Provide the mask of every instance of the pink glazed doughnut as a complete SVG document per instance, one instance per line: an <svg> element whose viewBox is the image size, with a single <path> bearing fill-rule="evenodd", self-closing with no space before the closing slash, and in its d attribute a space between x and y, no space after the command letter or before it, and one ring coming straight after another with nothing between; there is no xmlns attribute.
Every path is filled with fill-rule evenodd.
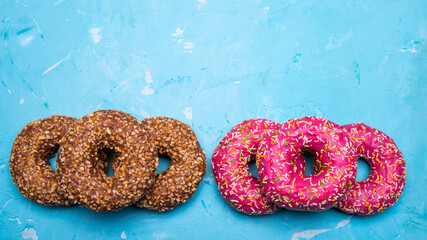
<svg viewBox="0 0 427 240"><path fill-rule="evenodd" d="M252 119L243 122L235 126L221 141L213 153L212 162L213 173L217 183L218 188L223 197L232 207L241 212L251 215L271 214L279 209L276 205L270 202L268 198L264 195L260 186L259 179L250 174L248 164L255 156L262 138L265 135L270 131L275 132L280 126L280 124L266 119Z"/></svg>
<svg viewBox="0 0 427 240"><path fill-rule="evenodd" d="M344 197L339 200L336 207L344 212L356 215L372 215L376 213L381 212L395 203L403 192L406 179L406 172L405 161L402 154L397 147L393 140L380 131L361 123L341 126L343 130L349 133L355 148L355 158L362 157L370 164L371 168L370 174L366 180L359 182L355 182L348 190Z"/></svg>
<svg viewBox="0 0 427 240"><path fill-rule="evenodd" d="M337 124L320 117L306 117L287 121L277 132L269 132L261 143L257 154L258 170L264 192L274 203L285 208L294 210L317 211L325 210L332 207L340 197L344 195L350 185L355 181L357 161L354 156L350 138ZM312 175L307 176L297 170L305 168L305 162L300 160L303 155L303 151L309 151L315 154L318 172Z"/></svg>

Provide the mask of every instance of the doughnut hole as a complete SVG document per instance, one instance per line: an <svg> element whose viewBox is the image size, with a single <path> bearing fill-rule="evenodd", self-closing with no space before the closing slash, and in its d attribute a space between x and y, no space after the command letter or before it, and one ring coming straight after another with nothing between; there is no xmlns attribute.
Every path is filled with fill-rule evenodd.
<svg viewBox="0 0 427 240"><path fill-rule="evenodd" d="M113 160L115 153L113 149L107 148L105 148L101 150L106 154L108 162L107 165L107 169L105 173L106 173L107 177L111 177L114 176L113 164Z"/></svg>
<svg viewBox="0 0 427 240"><path fill-rule="evenodd" d="M257 170L255 158L253 158L249 161L248 166L249 164L249 170L250 174L256 178L259 178L259 175Z"/></svg>
<svg viewBox="0 0 427 240"><path fill-rule="evenodd" d="M366 180L369 176L371 169L371 167L369 163L366 159L367 158L359 157L357 160L357 166L356 181L359 182Z"/></svg>
<svg viewBox="0 0 427 240"><path fill-rule="evenodd" d="M304 163L305 163L304 167L305 171L304 172L304 176L308 176L313 175L314 169L313 171L314 156L315 156L312 152L308 151L303 151Z"/></svg>
<svg viewBox="0 0 427 240"><path fill-rule="evenodd" d="M57 163L57 155L59 147L59 145L56 145L50 149L49 154L47 157L49 163L52 169L55 171L57 170L56 161Z"/></svg>
<svg viewBox="0 0 427 240"><path fill-rule="evenodd" d="M171 159L170 160L169 156L163 154L159 154L158 161L159 165L158 163L157 172L155 173L160 174L162 172L164 172L169 168Z"/></svg>

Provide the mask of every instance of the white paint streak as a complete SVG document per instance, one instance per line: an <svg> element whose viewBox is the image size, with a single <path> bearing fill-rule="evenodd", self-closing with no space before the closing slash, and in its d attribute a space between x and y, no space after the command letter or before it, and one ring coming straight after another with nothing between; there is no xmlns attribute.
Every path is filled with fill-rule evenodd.
<svg viewBox="0 0 427 240"><path fill-rule="evenodd" d="M41 74L44 75L52 70L58 66L64 61L69 58L71 53L69 53L66 57L56 63L47 69Z"/></svg>
<svg viewBox="0 0 427 240"><path fill-rule="evenodd" d="M3 209L14 199L11 199L7 201L0 210L0 214L3 210Z"/></svg>
<svg viewBox="0 0 427 240"><path fill-rule="evenodd" d="M29 44L34 38L34 36L28 36L24 38L22 38L20 39L20 43L22 47L23 47Z"/></svg>
<svg viewBox="0 0 427 240"><path fill-rule="evenodd" d="M192 108L190 107L186 107L184 111L183 112L183 113L187 119L192 120Z"/></svg>
<svg viewBox="0 0 427 240"><path fill-rule="evenodd" d="M62 3L64 0L59 0L55 2L54 5L56 6Z"/></svg>
<svg viewBox="0 0 427 240"><path fill-rule="evenodd" d="M183 44L184 52L187 53L192 53L194 48L194 43L190 42L182 42L184 41L183 34L185 30L186 27L182 28L177 27L175 33L169 34L172 36L177 38L179 39L175 39L172 41L175 41L180 44Z"/></svg>
<svg viewBox="0 0 427 240"><path fill-rule="evenodd" d="M18 223L16 224L21 224L21 222L19 218L20 217L17 217L13 218L7 218L11 221L15 221Z"/></svg>
<svg viewBox="0 0 427 240"><path fill-rule="evenodd" d="M294 233L291 240L297 240L301 238L308 239L310 239L322 233L338 229L343 227L350 223L350 220L351 216L337 223L336 227L331 229L324 229L312 230L308 230L300 232Z"/></svg>
<svg viewBox="0 0 427 240"><path fill-rule="evenodd" d="M153 233L153 238L156 240L161 240L170 238L168 234L167 233L163 233L163 232L161 233Z"/></svg>
<svg viewBox="0 0 427 240"><path fill-rule="evenodd" d="M338 34L334 36L329 37L329 41L327 45L325 46L326 50L332 50L337 48L342 47L342 42L349 40L352 37L353 33L352 29L350 28L347 32L346 34Z"/></svg>
<svg viewBox="0 0 427 240"><path fill-rule="evenodd" d="M236 81L233 83L237 84L240 84L240 81Z"/></svg>
<svg viewBox="0 0 427 240"><path fill-rule="evenodd" d="M403 48L399 51L403 52L407 52L416 53L417 52L414 46L413 45L411 49Z"/></svg>
<svg viewBox="0 0 427 240"><path fill-rule="evenodd" d="M329 231L333 230L331 229L322 229L318 230L309 230L301 232L300 232L293 234L293 235L291 240L296 240L300 238L309 239L310 239L314 237L319 234Z"/></svg>
<svg viewBox="0 0 427 240"><path fill-rule="evenodd" d="M24 98L21 98L19 104L23 104L24 102Z"/></svg>
<svg viewBox="0 0 427 240"><path fill-rule="evenodd" d="M35 16L31 16L33 20L34 23L36 24L38 32L41 34L41 30L38 23L34 17Z"/></svg>
<svg viewBox="0 0 427 240"><path fill-rule="evenodd" d="M196 0L200 3L202 4L200 5L198 5L198 9L200 9L206 4L206 0Z"/></svg>
<svg viewBox="0 0 427 240"><path fill-rule="evenodd" d="M154 92L155 91L148 86L150 85L147 85L142 91L141 89L141 93L144 95L152 95Z"/></svg>
<svg viewBox="0 0 427 240"><path fill-rule="evenodd" d="M338 223L336 227L334 228L336 229L341 228L347 225L347 223L348 225L350 221L350 217L348 218L343 220L339 222Z"/></svg>
<svg viewBox="0 0 427 240"><path fill-rule="evenodd" d="M97 106L96 109L99 109L103 102L102 100Z"/></svg>
<svg viewBox="0 0 427 240"><path fill-rule="evenodd" d="M145 81L148 83L152 83L153 81L152 76L150 70L146 70L148 71L145 71Z"/></svg>
<svg viewBox="0 0 427 240"><path fill-rule="evenodd" d="M24 239L27 239L38 240L38 237L36 231L33 227L27 227L29 228L25 228L21 233L21 237Z"/></svg>
<svg viewBox="0 0 427 240"><path fill-rule="evenodd" d="M93 28L88 31L92 34L91 35L92 39L95 44L97 44L102 38L101 34L100 36L99 33L102 29L103 28Z"/></svg>
<svg viewBox="0 0 427 240"><path fill-rule="evenodd" d="M11 94L12 94L11 90L8 88L7 89L8 93Z"/></svg>
<svg viewBox="0 0 427 240"><path fill-rule="evenodd" d="M184 32L184 29L178 28L177 28L175 33L171 34L170 35L174 37L182 37Z"/></svg>
<svg viewBox="0 0 427 240"><path fill-rule="evenodd" d="M413 46L411 48L402 46L402 49L399 51L404 52L410 52L414 54L418 52L417 51L415 48L416 46L422 44L423 46L424 42L420 42L412 40L411 40L410 44Z"/></svg>
<svg viewBox="0 0 427 240"><path fill-rule="evenodd" d="M127 237L125 231L123 230L120 236L122 240L123 239L127 239Z"/></svg>
<svg viewBox="0 0 427 240"><path fill-rule="evenodd" d="M184 49L194 49L194 44L191 42L184 42Z"/></svg>
<svg viewBox="0 0 427 240"><path fill-rule="evenodd" d="M2 170L5 166L6 168L6 164L2 164L1 166L0 164L0 170Z"/></svg>
<svg viewBox="0 0 427 240"><path fill-rule="evenodd" d="M267 6L266 6L262 9L264 9L265 13L269 13L267 12L271 9Z"/></svg>
<svg viewBox="0 0 427 240"><path fill-rule="evenodd" d="M184 44L184 49L187 49L183 52L190 53L190 54L194 51L192 51L194 48L194 44L191 42L186 42L182 43Z"/></svg>

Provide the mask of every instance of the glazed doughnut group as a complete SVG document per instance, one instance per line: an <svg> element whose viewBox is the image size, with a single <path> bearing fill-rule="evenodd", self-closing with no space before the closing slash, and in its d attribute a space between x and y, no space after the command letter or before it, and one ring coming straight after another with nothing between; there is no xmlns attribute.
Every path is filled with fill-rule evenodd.
<svg viewBox="0 0 427 240"><path fill-rule="evenodd" d="M96 211L114 211L133 204L142 207L159 211L170 210L189 199L197 189L206 170L206 159L194 133L190 127L178 120L160 117L140 121L129 114L114 110L100 110L78 119L56 115L30 123L24 127L18 135L13 145L9 163L13 181L24 196L47 206L65 206L78 204ZM170 168L157 175L158 153L171 158ZM114 176L108 177L106 173L108 163L106 149L112 149L114 153L112 165ZM57 170L53 170L48 161L57 150Z"/></svg>
<svg viewBox="0 0 427 240"><path fill-rule="evenodd" d="M232 207L241 212L251 215L270 214L282 207L292 210L315 211L320 211L335 207L347 213L357 215L370 215L383 211L394 204L402 194L406 178L405 162L401 153L392 139L380 131L360 123L342 126L321 117L305 117L290 120L283 124L279 124L265 119L257 119L244 121L232 129L222 140L214 151L212 159L212 166L218 189L223 197ZM370 164L371 170L367 180L356 182L357 158L363 158ZM303 154L306 150L314 154L313 175L305 175L305 163ZM248 164L255 156L259 179L250 174Z"/></svg>
<svg viewBox="0 0 427 240"><path fill-rule="evenodd" d="M115 211L131 205L161 212L173 209L193 196L206 172L206 158L192 129L187 125L175 119L163 117L148 118L141 121L127 113L115 110L98 110L79 119L56 115L29 123L20 131L13 144L9 163L12 178L18 189L25 197L47 206L68 206L77 204L96 211ZM361 123L341 126L322 117L305 117L290 120L282 124L265 119L249 119L237 125L223 137L213 153L211 164L217 186L223 198L236 210L251 215L271 214L282 208L303 211L321 211L334 207L346 213L357 215L372 215L383 211L394 204L402 194L406 179L405 161L394 141L381 131ZM360 158L368 162L371 168L368 179L356 182L357 162ZM305 175L304 151L314 154L312 175ZM168 170L156 174L159 156L168 156L171 160ZM108 149L114 152L112 163L114 176L107 177ZM48 161L57 152L57 170L53 170ZM253 176L249 171L250 162L255 162L259 177Z"/></svg>

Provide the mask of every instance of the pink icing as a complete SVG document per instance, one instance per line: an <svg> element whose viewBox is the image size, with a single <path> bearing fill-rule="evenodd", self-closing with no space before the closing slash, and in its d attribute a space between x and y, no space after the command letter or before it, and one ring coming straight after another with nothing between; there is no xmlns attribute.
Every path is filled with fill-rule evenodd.
<svg viewBox="0 0 427 240"><path fill-rule="evenodd" d="M252 119L243 122L235 126L222 140L214 151L212 159L212 165L213 171L217 184L219 190L225 200L233 207L239 211L250 215L271 214L279 209L275 204L271 203L269 199L263 194L260 186L259 179L251 175L249 171L249 162L254 159L260 142L264 135L279 128L281 124L265 119Z"/></svg>
<svg viewBox="0 0 427 240"><path fill-rule="evenodd" d="M358 215L370 215L383 211L394 204L402 194L406 179L406 172L405 161L402 154L397 147L393 140L380 131L361 123L342 126L343 130L348 132L353 142L355 149L355 158L362 157L370 164L371 168L370 174L366 180L359 182L355 182L348 190L344 197L338 201L337 208L348 213Z"/></svg>
<svg viewBox="0 0 427 240"><path fill-rule="evenodd" d="M315 211L324 210L333 206L339 198L343 196L347 189L355 180L357 162L355 158L349 137L337 124L320 117L305 117L299 119L289 120L276 131L269 132L261 142L257 155L258 169L264 192L272 201L278 205L289 209ZM315 156L318 172L312 175L306 176L298 169L305 169L305 163L302 157L304 151L311 151Z"/></svg>

